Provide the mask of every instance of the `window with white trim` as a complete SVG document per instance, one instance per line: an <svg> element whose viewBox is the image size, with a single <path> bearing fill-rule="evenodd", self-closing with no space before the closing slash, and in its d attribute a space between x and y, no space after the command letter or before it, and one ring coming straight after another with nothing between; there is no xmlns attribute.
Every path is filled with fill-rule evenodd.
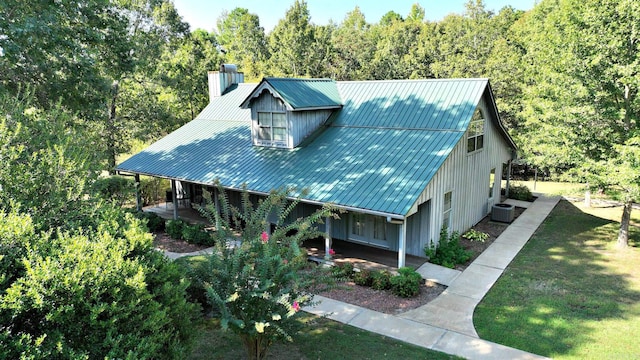
<svg viewBox="0 0 640 360"><path fill-rule="evenodd" d="M257 112L258 119L257 120L258 126L256 130L257 142L263 145L278 146L287 146L287 133L288 135L287 126L286 113L282 112Z"/></svg>
<svg viewBox="0 0 640 360"><path fill-rule="evenodd" d="M467 134L467 153L477 151L483 148L484 133L484 129L485 121L483 113L480 109L476 109L472 118Z"/></svg>
<svg viewBox="0 0 640 360"><path fill-rule="evenodd" d="M451 224L451 220L452 200L452 192L448 192L444 194L443 215L443 224L442 226L447 229L449 229Z"/></svg>

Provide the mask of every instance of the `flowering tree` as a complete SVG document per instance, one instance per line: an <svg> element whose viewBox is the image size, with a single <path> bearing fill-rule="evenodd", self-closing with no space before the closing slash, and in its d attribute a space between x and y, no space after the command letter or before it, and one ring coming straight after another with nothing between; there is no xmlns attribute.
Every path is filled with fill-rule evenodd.
<svg viewBox="0 0 640 360"><path fill-rule="evenodd" d="M269 347L275 341L292 341L291 335L298 322L294 319L302 306L310 304L313 296L310 290L331 282L331 278L322 267L309 265L306 251L300 247L304 240L323 235L313 226L329 216L336 217L330 207L323 207L310 216L293 220L289 217L299 201L287 199L290 191L273 191L267 198L260 200L256 206L249 201L249 193L243 192L242 210L231 206L224 191L220 189L219 204L220 212L211 204L201 208L201 213L217 226L215 250L199 273L210 302L220 314L222 329L230 329L241 337L246 347L250 359L263 359ZM266 220L277 218L275 230L270 233L270 223ZM211 198L206 193L204 198Z"/></svg>

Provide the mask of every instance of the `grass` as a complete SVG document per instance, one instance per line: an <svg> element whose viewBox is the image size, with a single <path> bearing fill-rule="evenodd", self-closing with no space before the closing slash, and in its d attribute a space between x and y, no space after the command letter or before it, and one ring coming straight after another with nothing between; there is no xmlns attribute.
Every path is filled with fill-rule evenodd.
<svg viewBox="0 0 640 360"><path fill-rule="evenodd" d="M561 201L478 306L474 315L474 323L481 338L555 359L625 359L638 358L640 351L640 275L637 268L640 263L640 213L635 209L633 213L630 248L624 251L617 250L615 246L621 211L620 207L582 209L581 204Z"/></svg>
<svg viewBox="0 0 640 360"><path fill-rule="evenodd" d="M291 343L277 343L270 348L267 355L267 359L321 359L325 360L350 358L359 359L460 359L453 356L408 344L380 335L369 332L324 318L302 313L299 318L306 330L298 334ZM200 337L189 359L239 359L246 358L245 350L240 340L234 333L221 330L217 318L201 322L199 330Z"/></svg>

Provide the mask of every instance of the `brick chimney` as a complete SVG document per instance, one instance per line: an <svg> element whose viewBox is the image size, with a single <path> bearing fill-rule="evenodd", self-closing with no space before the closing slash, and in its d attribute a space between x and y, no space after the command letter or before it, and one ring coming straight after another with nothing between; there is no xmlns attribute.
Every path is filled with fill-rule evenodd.
<svg viewBox="0 0 640 360"><path fill-rule="evenodd" d="M244 74L237 71L237 66L232 64L222 64L219 71L208 71L208 78L210 102L214 99L220 96L232 85L244 82Z"/></svg>

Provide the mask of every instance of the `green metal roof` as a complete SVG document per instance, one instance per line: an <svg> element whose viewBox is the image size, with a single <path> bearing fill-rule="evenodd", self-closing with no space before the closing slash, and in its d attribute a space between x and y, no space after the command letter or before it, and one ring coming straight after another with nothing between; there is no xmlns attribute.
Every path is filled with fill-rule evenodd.
<svg viewBox="0 0 640 360"><path fill-rule="evenodd" d="M240 188L244 183L251 192L268 193L271 189L288 186L309 190L303 201L319 203L330 202L342 207L363 209L361 211L402 217L407 215L415 201L464 134L475 108L488 84L487 79L461 79L457 80L429 80L350 82L337 82L336 86L344 102L344 108L336 110L327 129L304 146L291 150L252 146L248 110L227 109L236 101L236 107L256 86L241 85L209 104L197 118L119 165L117 170L201 183L211 185L217 178L225 188ZM236 111L244 112L242 116L235 116Z"/></svg>
<svg viewBox="0 0 640 360"><path fill-rule="evenodd" d="M289 106L291 110L311 109L316 108L338 108L342 106L342 101L336 85L336 82L330 79L280 78L264 78L261 82L249 96L242 103L243 108L248 107L250 100L261 92L263 84L267 84L269 88L280 96Z"/></svg>

